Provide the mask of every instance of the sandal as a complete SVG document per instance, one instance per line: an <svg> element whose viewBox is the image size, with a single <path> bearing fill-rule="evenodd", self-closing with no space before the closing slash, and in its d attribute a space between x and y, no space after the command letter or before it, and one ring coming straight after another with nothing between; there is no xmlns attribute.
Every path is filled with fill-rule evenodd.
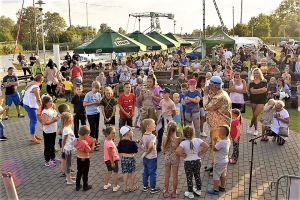
<svg viewBox="0 0 300 200"><path fill-rule="evenodd" d="M275 142L276 141L276 137L274 135L272 141L273 142Z"/></svg>
<svg viewBox="0 0 300 200"><path fill-rule="evenodd" d="M169 191L168 193L165 189L163 192L163 194L164 198L168 198L169 196Z"/></svg>
<svg viewBox="0 0 300 200"><path fill-rule="evenodd" d="M172 198L178 198L178 194L176 190L175 192L173 191L172 190L171 197Z"/></svg>
<svg viewBox="0 0 300 200"><path fill-rule="evenodd" d="M133 192L139 189L139 186L134 186L133 188L129 188L129 192Z"/></svg>
<svg viewBox="0 0 300 200"><path fill-rule="evenodd" d="M129 193L131 191L127 190L123 190L123 193Z"/></svg>

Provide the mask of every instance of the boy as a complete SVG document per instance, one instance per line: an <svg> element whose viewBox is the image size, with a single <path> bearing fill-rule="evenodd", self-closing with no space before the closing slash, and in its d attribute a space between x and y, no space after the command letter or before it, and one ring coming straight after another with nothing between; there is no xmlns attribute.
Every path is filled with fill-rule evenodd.
<svg viewBox="0 0 300 200"><path fill-rule="evenodd" d="M223 87L224 91L227 91L225 92L229 93L229 89L230 79L230 75L225 75L225 78Z"/></svg>
<svg viewBox="0 0 300 200"><path fill-rule="evenodd" d="M4 126L2 122L2 116L5 111L6 113L6 111L8 108L8 106L3 107L5 108L2 107L3 101L2 95L0 98L0 141L6 141L7 139L4 135Z"/></svg>
<svg viewBox="0 0 300 200"><path fill-rule="evenodd" d="M88 174L90 165L89 154L93 152L95 147L95 144L96 140L93 140L93 141L90 148L90 146L87 141L90 132L90 128L86 125L84 125L80 127L79 132L79 138L74 141L74 146L77 151L77 166L76 187L76 191L79 191L82 186L80 182L82 176L83 182L83 191L86 191L92 188L92 186L87 184L88 180Z"/></svg>
<svg viewBox="0 0 300 200"><path fill-rule="evenodd" d="M71 81L70 82L70 77L68 77L70 76L66 77L66 80L62 82L64 86L64 91L65 89L64 93L65 93L66 102L69 101L71 101L72 97L71 99L71 93L73 85Z"/></svg>
<svg viewBox="0 0 300 200"><path fill-rule="evenodd" d="M181 86L181 93L179 94L180 98L179 103L183 104L182 105L183 111L184 114L185 112L185 103L184 98L185 100L185 94L187 90L188 86L188 84L187 83L183 83Z"/></svg>
<svg viewBox="0 0 300 200"><path fill-rule="evenodd" d="M177 127L176 136L181 138L182 139L183 139L182 134L182 124L184 124L183 109L182 105L183 104L179 103L180 99L180 95L178 93L174 93L173 95L173 99L175 106L175 116L173 116L173 120L177 123Z"/></svg>
<svg viewBox="0 0 300 200"><path fill-rule="evenodd" d="M178 71L178 76L180 76L181 72L181 67L178 65L180 65L179 60L179 56L180 55L176 54L174 55L174 59L172 63L171 73L171 77L170 80L173 80L174 72L175 70Z"/></svg>
<svg viewBox="0 0 300 200"><path fill-rule="evenodd" d="M209 83L212 76L212 73L211 72L207 72L205 78L206 76L206 81L205 86L209 86Z"/></svg>
<svg viewBox="0 0 300 200"><path fill-rule="evenodd" d="M156 140L156 136L151 133L155 130L155 122L154 120L149 118L150 119L144 119L142 123L146 131L143 135L138 145L140 149L144 151L143 156L142 154L143 160L143 164L144 168L143 175L143 191L146 192L150 189L150 193L154 194L160 192L161 189L158 187L156 187L156 182L157 172L156 174L157 168L157 161ZM148 178L150 175L150 187L149 189L148 182Z"/></svg>
<svg viewBox="0 0 300 200"><path fill-rule="evenodd" d="M131 74L131 77L129 81L131 86L132 92L134 95L135 93L135 89L137 85L137 81L135 73Z"/></svg>
<svg viewBox="0 0 300 200"><path fill-rule="evenodd" d="M223 125L219 127L219 138L222 140L216 141L219 140L217 136L213 138L212 146L214 153L214 163L213 170L214 188L210 189L208 189L208 193L210 194L217 195L219 194L219 191L224 192L225 192L226 175L228 160L228 156L230 145L231 143L229 138L228 138L230 130L229 126L225 125ZM221 185L219 185L220 180L221 178Z"/></svg>
<svg viewBox="0 0 300 200"><path fill-rule="evenodd" d="M124 92L119 96L118 103L120 110L119 112L120 116L119 123L119 127L125 126L126 125L132 127L132 119L134 115L135 111L135 103L136 99L134 95L135 94L130 93L131 89L131 87L129 83L125 83L123 87ZM122 135L119 133L120 140L122 139Z"/></svg>
<svg viewBox="0 0 300 200"><path fill-rule="evenodd" d="M138 126L138 122L140 121L141 113L142 106L142 102L140 101L139 100L140 93L143 89L143 79L141 78L137 78L137 84L138 84L135 91L136 103L136 107L138 111L134 125L136 128L140 128L140 126Z"/></svg>
<svg viewBox="0 0 300 200"><path fill-rule="evenodd" d="M85 96L82 92L83 89L82 84L78 83L80 84L76 84L75 89L75 94L72 99L71 103L73 107L74 117L74 133L76 138L77 138L79 137L78 133L79 125L79 120L81 123L81 125L86 125L86 113L85 108L83 105L83 103Z"/></svg>
<svg viewBox="0 0 300 200"><path fill-rule="evenodd" d="M158 134L157 139L158 139L157 146L157 151L160 152L161 150L162 141L162 137L164 132L164 128L169 122L173 120L173 116L175 116L175 105L174 103L170 98L171 89L167 87L160 91L161 92L162 92L163 99L160 101L159 106L161 107L162 113L158 118L156 130Z"/></svg>

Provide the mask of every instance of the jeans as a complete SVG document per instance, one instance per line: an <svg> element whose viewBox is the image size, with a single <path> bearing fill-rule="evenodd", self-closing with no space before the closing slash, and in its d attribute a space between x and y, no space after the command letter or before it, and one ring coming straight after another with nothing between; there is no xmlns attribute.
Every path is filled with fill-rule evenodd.
<svg viewBox="0 0 300 200"><path fill-rule="evenodd" d="M90 161L89 158L83 158L85 159L79 158L77 156L77 170L76 183L76 187L80 187L81 176L83 180L83 188L87 187L88 185L88 174L90 165Z"/></svg>
<svg viewBox="0 0 300 200"><path fill-rule="evenodd" d="M57 85L52 83L53 84L49 85L47 83L47 87L46 90L49 95L57 97L56 91Z"/></svg>
<svg viewBox="0 0 300 200"><path fill-rule="evenodd" d="M30 130L30 134L35 134L36 130L37 120L38 122L37 117L37 109L35 108L31 108L28 106L24 104L23 106L26 111L28 114L29 120L30 118L29 126Z"/></svg>
<svg viewBox="0 0 300 200"><path fill-rule="evenodd" d="M296 80L296 82L300 82L300 72L294 72L294 76Z"/></svg>
<svg viewBox="0 0 300 200"><path fill-rule="evenodd" d="M71 101L72 100L71 95L71 90L65 90L65 97L67 101Z"/></svg>
<svg viewBox="0 0 300 200"><path fill-rule="evenodd" d="M184 167L186 175L188 190L189 192L193 192L193 176L194 176L197 188L197 190L201 190L201 181L200 172L201 164L200 160L193 160L191 161L185 161L184 163Z"/></svg>
<svg viewBox="0 0 300 200"><path fill-rule="evenodd" d="M81 124L82 125L86 125L86 115L82 114L75 114L74 119L74 133L76 138L80 137L79 136L78 134L79 128L79 120Z"/></svg>
<svg viewBox="0 0 300 200"><path fill-rule="evenodd" d="M193 123L195 130L197 139L198 138L200 138L200 113L198 112L194 113L185 113L184 118L185 116L185 120L187 124L188 125L192 126L192 122Z"/></svg>
<svg viewBox="0 0 300 200"><path fill-rule="evenodd" d="M156 188L156 182L157 172L156 174L157 168L157 158L149 159L144 157L143 159L143 163L144 169L142 176L143 176L143 185L144 187L148 187L148 178L150 175L150 187L152 188Z"/></svg>
<svg viewBox="0 0 300 200"><path fill-rule="evenodd" d="M54 159L55 157L55 144L56 132L51 133L47 133L43 132L44 142L44 153L45 161L47 161L47 163L50 159Z"/></svg>
<svg viewBox="0 0 300 200"><path fill-rule="evenodd" d="M87 117L90 127L91 133L90 131L90 136L94 138L98 141L99 127L100 113L92 115L87 115Z"/></svg>
<svg viewBox="0 0 300 200"><path fill-rule="evenodd" d="M119 122L119 129L123 126L127 125L128 126L132 127L132 118L130 119L125 119L120 117Z"/></svg>
<svg viewBox="0 0 300 200"><path fill-rule="evenodd" d="M0 137L3 137L4 135L4 126L1 120L0 123Z"/></svg>

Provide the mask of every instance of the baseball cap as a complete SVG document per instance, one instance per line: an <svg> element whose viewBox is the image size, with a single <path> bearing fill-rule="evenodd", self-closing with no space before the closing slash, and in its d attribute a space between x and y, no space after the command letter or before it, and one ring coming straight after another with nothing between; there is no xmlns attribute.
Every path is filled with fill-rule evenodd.
<svg viewBox="0 0 300 200"><path fill-rule="evenodd" d="M126 126L123 126L122 128L121 126L120 133L123 137L124 135L131 129Z"/></svg>
<svg viewBox="0 0 300 200"><path fill-rule="evenodd" d="M222 79L218 76L212 76L210 80L209 81L209 85L222 85Z"/></svg>
<svg viewBox="0 0 300 200"><path fill-rule="evenodd" d="M168 58L173 58L173 56L172 55L168 55Z"/></svg>
<svg viewBox="0 0 300 200"><path fill-rule="evenodd" d="M188 84L196 84L198 82L194 79L190 79L188 82Z"/></svg>
<svg viewBox="0 0 300 200"><path fill-rule="evenodd" d="M159 92L167 93L171 93L171 89L167 87L162 90Z"/></svg>

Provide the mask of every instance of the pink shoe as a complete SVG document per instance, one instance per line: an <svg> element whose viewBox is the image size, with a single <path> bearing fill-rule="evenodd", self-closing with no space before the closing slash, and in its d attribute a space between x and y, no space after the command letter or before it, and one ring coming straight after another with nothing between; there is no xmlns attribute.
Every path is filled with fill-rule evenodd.
<svg viewBox="0 0 300 200"><path fill-rule="evenodd" d="M46 161L45 164L45 166L50 167L55 167L56 165L56 164L50 161Z"/></svg>
<svg viewBox="0 0 300 200"><path fill-rule="evenodd" d="M136 125L135 128L140 128L140 126Z"/></svg>
<svg viewBox="0 0 300 200"><path fill-rule="evenodd" d="M52 161L50 162L57 163L61 163L61 160L59 158L55 158L50 160Z"/></svg>
<svg viewBox="0 0 300 200"><path fill-rule="evenodd" d="M232 157L229 162L232 164L236 164L238 162Z"/></svg>

